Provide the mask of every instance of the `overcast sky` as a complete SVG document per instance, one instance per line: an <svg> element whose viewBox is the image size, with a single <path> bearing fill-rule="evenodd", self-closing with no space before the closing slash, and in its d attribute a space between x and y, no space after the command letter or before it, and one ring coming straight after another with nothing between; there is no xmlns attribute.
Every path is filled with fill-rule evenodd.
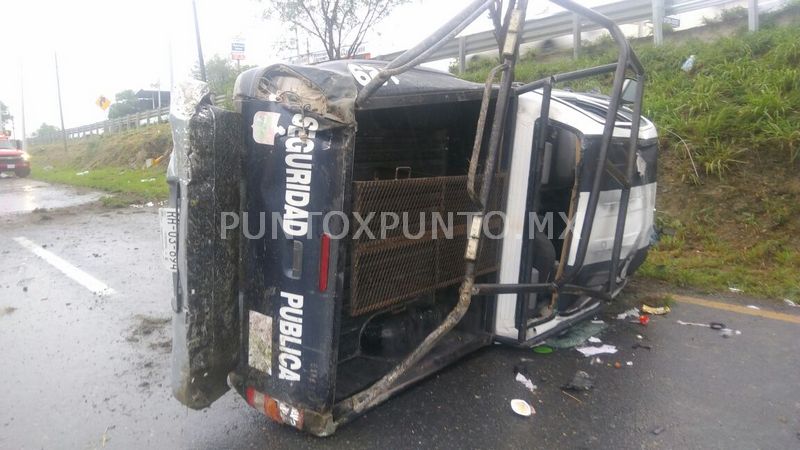
<svg viewBox="0 0 800 450"><path fill-rule="evenodd" d="M21 133L20 73L24 73L26 131L30 135L44 122L60 127L54 65L54 52L58 53L65 126L69 128L104 120L107 114L94 104L96 97L103 95L113 100L115 93L125 89L150 89L160 80L162 89L168 89L170 78L170 47L172 48L173 72L176 81L188 76L196 58L190 0L2 0L0 34L0 100L7 104L14 116L17 133ZM253 0L197 0L204 55L207 59L216 53L228 58L231 39L236 36L245 37L247 58L243 63L260 65L276 61L279 55L276 44L286 31L279 24L262 19L263 3ZM470 1L466 0L412 0L407 4L397 9L367 37L366 50L374 55L405 49L427 36ZM551 14L560 8L541 0L530 1L527 17ZM490 28L489 20L484 17L464 32L471 33ZM587 5L606 3L610 0L584 0Z"/></svg>

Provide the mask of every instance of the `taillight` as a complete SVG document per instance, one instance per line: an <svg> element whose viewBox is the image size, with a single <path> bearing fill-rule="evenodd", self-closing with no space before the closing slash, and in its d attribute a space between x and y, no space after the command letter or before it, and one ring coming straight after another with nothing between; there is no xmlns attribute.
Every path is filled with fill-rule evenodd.
<svg viewBox="0 0 800 450"><path fill-rule="evenodd" d="M251 387L246 389L246 400L248 404L254 407L255 407L255 395L256 391Z"/></svg>
<svg viewBox="0 0 800 450"><path fill-rule="evenodd" d="M329 261L330 253L330 237L327 233L323 233L321 237L320 259L319 290L322 292L326 291L328 286Z"/></svg>
<svg viewBox="0 0 800 450"><path fill-rule="evenodd" d="M247 387L245 392L245 396L248 404L258 410L262 412L274 421L282 424L286 424L297 428L302 429L304 415L302 410L276 400L258 391L251 387Z"/></svg>

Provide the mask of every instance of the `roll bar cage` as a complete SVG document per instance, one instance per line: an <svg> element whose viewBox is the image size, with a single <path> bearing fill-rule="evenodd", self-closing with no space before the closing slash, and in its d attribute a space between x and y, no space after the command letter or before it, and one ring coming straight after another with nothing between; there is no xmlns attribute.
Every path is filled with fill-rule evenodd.
<svg viewBox="0 0 800 450"><path fill-rule="evenodd" d="M505 21L496 32L502 62L490 71L486 81L469 168L467 186L470 197L480 210L472 219L465 256L465 276L459 291L458 303L439 326L399 364L368 388L342 401L339 406L337 422L344 422L388 397L399 378L432 349L434 345L460 321L468 309L473 296L506 293L524 294L538 292L583 294L600 299L610 299L616 289L621 246L636 158L645 71L618 26L608 18L571 0L549 0L554 3L607 29L618 47L619 55L616 63L555 75L516 87L512 86L515 65L519 55L519 37L523 28L527 0L509 0ZM552 283L492 284L475 284L475 264L480 246L482 225L493 183L510 97L541 89L543 97L539 129L532 156L537 165L541 163L546 137L553 86L557 83L614 72L614 80L596 168L575 260L571 270ZM598 204L601 186L605 176L610 175L623 186L616 228L608 286L603 292L573 284L584 263ZM425 58L459 33L488 9L499 18L502 0L474 0L471 4L430 36L386 65L356 96L356 106L363 106L376 91L392 76L400 74L421 63ZM618 111L622 103L623 83L629 69L637 82L634 101L630 143L627 150L626 169L624 175L609 165L608 156ZM493 91L493 82L499 73L500 80L482 174L478 183L477 178L488 110ZM522 295L525 307L517 341L523 344L527 331L527 296ZM537 176L534 181L536 193L541 182Z"/></svg>

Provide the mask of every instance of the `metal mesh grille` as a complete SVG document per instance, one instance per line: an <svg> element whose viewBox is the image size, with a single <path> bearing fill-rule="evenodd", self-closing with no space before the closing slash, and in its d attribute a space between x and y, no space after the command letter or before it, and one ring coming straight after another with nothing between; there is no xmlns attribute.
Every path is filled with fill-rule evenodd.
<svg viewBox="0 0 800 450"><path fill-rule="evenodd" d="M464 274L464 255L467 238L467 216L455 213L477 211L466 191L466 176L353 182L353 214L358 213L365 222L370 213L374 213L364 231L352 240L350 294L350 313L354 316L396 305L422 294L460 282ZM496 252L499 241L495 239L483 239L476 274L485 274L495 270ZM489 207L490 211L499 209L502 177L498 176ZM499 233L503 223L499 217L494 217L489 225L493 233ZM400 219L395 228L389 228L394 221L385 214L382 225L381 213L395 213ZM431 223L437 212L441 220L440 225ZM452 230L452 236L446 235L444 230ZM358 219L352 221L358 229Z"/></svg>

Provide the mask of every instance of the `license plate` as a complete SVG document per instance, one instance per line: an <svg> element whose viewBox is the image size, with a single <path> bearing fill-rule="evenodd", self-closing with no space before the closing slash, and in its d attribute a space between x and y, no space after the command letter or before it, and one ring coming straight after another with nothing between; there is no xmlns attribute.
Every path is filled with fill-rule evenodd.
<svg viewBox="0 0 800 450"><path fill-rule="evenodd" d="M173 272L177 272L177 236L178 214L176 208L159 208L159 214L161 233L161 239L164 264L169 271Z"/></svg>
<svg viewBox="0 0 800 450"><path fill-rule="evenodd" d="M15 169L15 164L8 164L6 165L7 169Z"/></svg>

